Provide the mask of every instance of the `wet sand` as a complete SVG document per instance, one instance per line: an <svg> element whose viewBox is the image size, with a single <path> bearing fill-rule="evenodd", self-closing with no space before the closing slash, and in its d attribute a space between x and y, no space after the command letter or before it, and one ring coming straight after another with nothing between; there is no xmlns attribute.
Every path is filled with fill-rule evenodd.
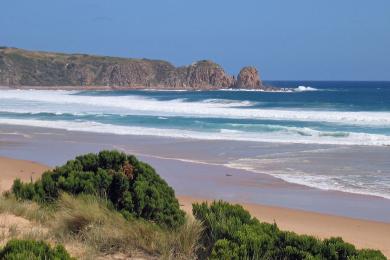
<svg viewBox="0 0 390 260"><path fill-rule="evenodd" d="M385 255L390 256L390 223L386 223L349 218L298 210L248 203L240 203L245 208L255 217L263 221L270 223L276 223L281 229L296 232L300 234L309 234L321 238L325 238L333 236L340 236L345 240L355 245L359 248L375 248L381 250ZM14 178L19 178L25 181L38 178L42 172L48 169L49 167L35 162L8 158L0 157L1 191L10 189ZM179 196L179 200L182 207L187 213L191 214L191 206L193 202L211 201L216 198L210 197L208 199L200 198L196 198L189 196ZM234 203L235 199L230 201Z"/></svg>

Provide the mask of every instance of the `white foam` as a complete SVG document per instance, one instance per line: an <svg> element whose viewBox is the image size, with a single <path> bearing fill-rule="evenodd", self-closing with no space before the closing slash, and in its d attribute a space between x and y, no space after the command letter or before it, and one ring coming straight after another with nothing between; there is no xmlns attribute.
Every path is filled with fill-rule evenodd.
<svg viewBox="0 0 390 260"><path fill-rule="evenodd" d="M229 89L219 89L219 91L224 91L239 92L275 92L273 91L268 91L264 89L247 89L233 88L235 89L231 88L227 88Z"/></svg>
<svg viewBox="0 0 390 260"><path fill-rule="evenodd" d="M58 112L65 113L104 113L136 115L177 116L230 118L251 119L288 120L299 121L326 122L368 126L373 125L390 126L390 112L358 112L336 111L293 110L273 109L251 108L252 103L245 101L236 101L226 102L226 100L209 102L200 101L196 102L189 102L181 99L162 101L156 99L141 97L136 95L128 96L95 96L73 95L78 92L70 91L17 90L16 90L1 90L0 97L0 112L15 112L19 113L40 112L54 113Z"/></svg>
<svg viewBox="0 0 390 260"><path fill-rule="evenodd" d="M294 91L299 92L314 91L318 91L318 89L308 86L298 86L298 87L294 89Z"/></svg>
<svg viewBox="0 0 390 260"><path fill-rule="evenodd" d="M287 128L283 131L273 132L246 132L227 129L222 129L218 132L205 132L177 129L165 128L143 127L124 126L77 120L78 121L67 121L63 120L57 121L52 121L29 119L22 119L0 118L0 124L17 125L62 129L70 131L77 131L101 133L107 133L121 135L139 135L156 136L178 138L186 138L206 140L232 140L241 141L264 142L291 143L318 144L364 145L390 146L390 136L360 133L351 133L347 136L342 137L322 136L322 132L306 128Z"/></svg>
<svg viewBox="0 0 390 260"><path fill-rule="evenodd" d="M354 187L352 180L345 181L345 176L336 176L338 177L324 175L308 174L302 174L298 176L295 174L273 174L274 177L280 178L288 182L293 183L299 184L324 190L332 190L352 193L369 195L382 197L383 198L390 199L390 193L386 192L385 188L388 192L390 187L385 187L383 191L379 191L378 187L365 187L364 183L360 183ZM344 182L349 182L350 185L342 184L337 180L343 178L344 178Z"/></svg>
<svg viewBox="0 0 390 260"><path fill-rule="evenodd" d="M262 161L252 158L241 159L224 164L226 167L245 170L257 173L267 174L290 183L294 183L323 190L331 190L338 191L383 197L383 198L390 199L390 186L388 181L377 181L373 184L367 183L367 181L359 181L359 176L357 175L350 176L346 175L341 175L337 176L332 175L312 174L298 171L298 170L287 169L276 171L268 170L266 171L257 169L256 165L261 165ZM382 177L378 177L379 180Z"/></svg>
<svg viewBox="0 0 390 260"><path fill-rule="evenodd" d="M229 106L230 107L244 107L253 106L257 104L256 102L252 102L244 100L245 101L240 101L225 99L207 99L200 102L210 104L224 104Z"/></svg>
<svg viewBox="0 0 390 260"><path fill-rule="evenodd" d="M232 133L245 133L243 132L238 130L226 129L220 129L220 133L229 133L227 134Z"/></svg>

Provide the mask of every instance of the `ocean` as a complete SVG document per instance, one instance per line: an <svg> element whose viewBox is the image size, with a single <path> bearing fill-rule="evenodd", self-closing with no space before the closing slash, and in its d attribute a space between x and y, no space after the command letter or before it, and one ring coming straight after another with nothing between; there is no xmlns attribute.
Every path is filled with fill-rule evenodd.
<svg viewBox="0 0 390 260"><path fill-rule="evenodd" d="M159 91L155 90L119 91L5 90L0 90L0 124L31 126L100 133L109 133L119 135L136 135L199 139L204 140L220 140L277 143L284 144L312 144L316 145L381 147L386 150L390 143L390 82L356 82L342 81L338 82L310 81L272 81L265 84L287 88L288 90L277 92L238 90L200 91ZM377 167L373 165L360 171L354 168L335 171L318 173L315 169L304 169L296 172L275 170L272 174L285 180L323 189L345 190L353 192L381 196L390 199L390 168L386 160ZM239 158L227 166L264 172L264 161L257 158ZM339 166L343 169L341 161Z"/></svg>

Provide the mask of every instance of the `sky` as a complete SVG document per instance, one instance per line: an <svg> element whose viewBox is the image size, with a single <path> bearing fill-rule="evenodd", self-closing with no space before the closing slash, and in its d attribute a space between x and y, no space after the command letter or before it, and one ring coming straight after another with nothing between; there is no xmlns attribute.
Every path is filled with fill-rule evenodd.
<svg viewBox="0 0 390 260"><path fill-rule="evenodd" d="M274 80L390 80L390 0L325 0L321 1L307 0L196 0L192 1L178 0L62 0L2 0L0 11L0 46L9 46L37 50L157 59L167 60L178 66L189 64L197 60L209 59L221 64L230 74L237 74L242 66L252 65L258 68L263 79Z"/></svg>

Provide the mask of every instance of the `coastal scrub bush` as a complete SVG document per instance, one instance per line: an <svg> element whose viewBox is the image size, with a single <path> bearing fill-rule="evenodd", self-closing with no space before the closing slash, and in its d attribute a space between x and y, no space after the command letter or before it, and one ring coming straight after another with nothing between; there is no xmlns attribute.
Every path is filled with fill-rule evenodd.
<svg viewBox="0 0 390 260"><path fill-rule="evenodd" d="M40 179L34 183L23 183L19 180L15 180L12 189L12 191L16 198L23 200L32 200L43 203L55 202L59 198L60 194L64 192L76 195L81 194L90 194L107 198L117 210L121 212L125 217L130 218L135 217L153 221L163 227L172 228L176 228L184 223L184 213L180 208L173 189L159 176L151 166L138 160L134 156L125 154L117 151L102 151L98 154L86 154L69 161L64 165L44 173Z"/></svg>
<svg viewBox="0 0 390 260"><path fill-rule="evenodd" d="M25 259L34 260L48 259L59 260L73 260L62 245L58 245L52 248L46 243L42 241L28 240L11 240L7 242L4 248L0 250L0 259L9 260Z"/></svg>
<svg viewBox="0 0 390 260"><path fill-rule="evenodd" d="M303 235L299 235L292 232L280 231L276 224L261 223L256 219L251 217L250 213L238 205L232 205L226 202L220 201L215 201L209 205L209 203L193 204L193 213L196 219L202 222L204 226L204 230L201 239L202 246L198 253L199 258L203 259L207 258L212 259L325 259L338 260L361 259L370 259L385 260L386 258L380 251L374 250L358 250L352 245L343 241L341 238L333 238L322 240L322 241L311 236Z"/></svg>

